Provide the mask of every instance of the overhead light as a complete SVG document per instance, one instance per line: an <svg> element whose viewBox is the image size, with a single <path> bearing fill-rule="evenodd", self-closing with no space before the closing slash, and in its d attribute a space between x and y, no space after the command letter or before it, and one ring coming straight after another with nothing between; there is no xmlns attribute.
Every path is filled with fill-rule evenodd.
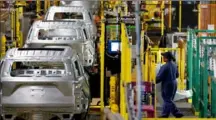
<svg viewBox="0 0 216 120"><path fill-rule="evenodd" d="M194 7L193 12L198 12L198 10L196 8L196 1L194 1Z"/></svg>

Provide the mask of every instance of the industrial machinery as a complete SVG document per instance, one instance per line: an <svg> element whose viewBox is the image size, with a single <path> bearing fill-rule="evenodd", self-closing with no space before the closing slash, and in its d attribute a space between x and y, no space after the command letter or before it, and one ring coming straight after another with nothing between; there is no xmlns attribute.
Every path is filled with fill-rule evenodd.
<svg viewBox="0 0 216 120"><path fill-rule="evenodd" d="M199 31L190 31L186 34L187 29L197 27L203 30L215 22L212 16L215 16L214 6L204 5L201 4L201 8L196 8L197 2L181 1L161 1L157 0L143 1L119 1L115 0L103 1L93 1L81 0L77 1L57 0L48 0L20 1L11 0L6 8L10 17L9 37L2 33L1 50L1 55L2 59L1 66L2 94L1 98L3 118L13 119L18 118L27 120L31 119L36 120L63 120L67 119L84 120L88 110L90 116L94 113L99 114L103 118L105 109L110 109L112 113L120 113L124 120L133 119L141 120L141 113L143 118L155 118L160 111L156 111L157 104L163 101L158 98L159 92L155 93L156 88L161 92L155 84L155 79L157 74L158 66L165 64L162 60L161 52L171 51L175 54L176 62L179 71L178 88L174 101L191 97L183 95L188 89L193 91L193 101L189 100L192 104L196 113L201 112L200 117L216 116L214 91L215 91L215 79L212 59L215 59L215 55L208 55L209 51L215 50L215 46L204 45L200 45L200 40L205 38L199 36ZM23 21L23 17L31 16L30 21L37 20L30 29L26 38L24 27L29 28ZM207 31L211 34L205 39L216 39L211 35L215 35L215 31ZM205 51L204 56L201 55L202 51L200 46L205 47ZM5 57L5 52L8 48L9 50ZM201 19L197 23L197 18ZM207 67L211 67L209 72ZM91 97L93 102L89 105L91 101ZM100 33L100 40L99 38L98 33ZM13 47L19 48L9 49Z"/></svg>
<svg viewBox="0 0 216 120"><path fill-rule="evenodd" d="M84 24L85 22L86 28L89 32L90 30L91 35L90 36L91 39L96 39L97 35L97 31L96 24L94 22L93 18L93 14L87 9L81 6L53 6L51 7L50 7L44 19L46 20L59 21L75 21L73 22L82 21Z"/></svg>
<svg viewBox="0 0 216 120"><path fill-rule="evenodd" d="M214 104L215 98L215 94L213 90L215 90L215 83L214 70L215 72L214 65L214 59L215 53L214 53L216 42L216 38L215 36L216 30L189 30L188 33L188 38L187 45L188 43L187 50L188 54L187 55L187 69L189 86L187 87L192 88L193 91L192 104L196 115L202 118L209 117L215 117L216 112L215 109L215 102Z"/></svg>
<svg viewBox="0 0 216 120"><path fill-rule="evenodd" d="M65 120L73 117L77 120L83 119L82 116L86 115L89 105L91 101L89 89L89 79L88 75L84 72L84 68L79 61L79 57L75 50L73 50L69 47L63 47L53 46L55 47L37 48L14 48L9 50L4 58L1 62L1 81L2 85L1 104L1 111L4 119L9 120L13 120L16 118L21 118L25 120L33 119L34 120L50 120L54 117L57 117L61 120Z"/></svg>
<svg viewBox="0 0 216 120"><path fill-rule="evenodd" d="M29 31L27 39L25 44L24 47L27 48L29 47L34 48L34 47L39 48L46 46L54 46L52 45L59 46L70 46L78 52L81 60L84 66L91 66L94 64L95 60L95 47L94 40L90 38L91 34L90 35L90 30L86 30L85 26L86 26L83 22L63 21L60 22L56 21L36 21L32 26Z"/></svg>

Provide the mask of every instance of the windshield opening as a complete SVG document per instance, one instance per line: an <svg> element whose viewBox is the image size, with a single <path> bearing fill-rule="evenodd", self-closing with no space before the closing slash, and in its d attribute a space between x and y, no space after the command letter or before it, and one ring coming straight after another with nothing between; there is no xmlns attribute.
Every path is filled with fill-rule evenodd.
<svg viewBox="0 0 216 120"><path fill-rule="evenodd" d="M54 20L58 20L71 19L80 19L78 20L82 19L81 20L83 19L83 15L82 12L58 12L54 14Z"/></svg>
<svg viewBox="0 0 216 120"><path fill-rule="evenodd" d="M76 38L78 37L77 33L75 29L40 29L38 33L38 39L42 40L47 39L60 38L64 38L71 39Z"/></svg>

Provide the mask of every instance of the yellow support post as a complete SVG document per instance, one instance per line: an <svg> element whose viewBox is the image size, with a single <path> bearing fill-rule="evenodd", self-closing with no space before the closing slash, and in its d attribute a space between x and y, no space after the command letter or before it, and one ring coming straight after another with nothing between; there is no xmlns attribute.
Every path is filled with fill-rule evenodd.
<svg viewBox="0 0 216 120"><path fill-rule="evenodd" d="M128 120L128 115L126 110L127 108L125 103L126 101L125 89L123 88L127 86L124 86L124 85L131 82L132 77L131 72L132 63L131 62L131 56L132 58L131 53L132 55L131 50L131 43L129 42L126 30L126 27L124 23L121 23L121 72L120 89L120 112L124 119L124 120Z"/></svg>
<svg viewBox="0 0 216 120"><path fill-rule="evenodd" d="M15 17L16 35L15 35L17 43L17 47L22 47L23 43L23 38L22 27L21 24L22 26L21 22L23 15L23 6L27 5L26 4L26 3L22 1L23 2L17 1L16 0L16 5L17 9L16 7Z"/></svg>
<svg viewBox="0 0 216 120"><path fill-rule="evenodd" d="M178 81L178 90L181 90L182 89L182 85L181 72L181 54L179 49L177 49L176 54L177 52L177 57L179 60L177 62L179 74Z"/></svg>
<svg viewBox="0 0 216 120"><path fill-rule="evenodd" d="M16 8L15 15L15 38L17 43L16 44L17 47L20 47L20 37L19 33L20 31L20 27L19 14L19 10L20 9Z"/></svg>
<svg viewBox="0 0 216 120"><path fill-rule="evenodd" d="M46 12L48 7L48 0L44 0L44 12Z"/></svg>
<svg viewBox="0 0 216 120"><path fill-rule="evenodd" d="M16 38L16 22L15 24L16 20L15 16L16 14L16 9L14 9L10 11L10 17L11 31L11 36L12 38L11 38L13 42L12 45L13 46L7 46L8 48L15 47L16 47L16 43L17 45L16 40L17 39L13 39Z"/></svg>
<svg viewBox="0 0 216 120"><path fill-rule="evenodd" d="M184 82L185 79L185 61L186 61L185 56L187 54L185 53L185 45L183 46L183 48L181 49L181 76L180 76L182 80L182 84L183 86L182 86L182 90L186 89L186 86ZM184 43L185 44L185 43Z"/></svg>
<svg viewBox="0 0 216 120"><path fill-rule="evenodd" d="M169 3L169 29L172 29L172 0L170 0Z"/></svg>
<svg viewBox="0 0 216 120"><path fill-rule="evenodd" d="M15 31L16 33L15 28L15 10L14 9L10 11L10 19L11 29L11 33L12 41L16 41L14 40L15 36Z"/></svg>
<svg viewBox="0 0 216 120"><path fill-rule="evenodd" d="M164 1L162 1L161 8L161 34L163 37L164 33Z"/></svg>
<svg viewBox="0 0 216 120"><path fill-rule="evenodd" d="M149 70L148 72L149 64L149 52L148 50L145 54L145 61L144 74L144 81L147 81L148 80Z"/></svg>
<svg viewBox="0 0 216 120"><path fill-rule="evenodd" d="M54 5L57 6L58 6L58 4L59 0L54 0Z"/></svg>
<svg viewBox="0 0 216 120"><path fill-rule="evenodd" d="M101 116L101 120L103 119L104 102L104 79L105 73L104 74L105 69L104 71L105 67L105 62L104 64L105 60L105 23L103 22L101 22L101 29L100 44L100 99L101 101L100 106ZM101 20L104 20L103 5L103 1L101 1Z"/></svg>
<svg viewBox="0 0 216 120"><path fill-rule="evenodd" d="M20 40L18 44L20 45L17 47L22 47L23 45L23 41L24 43L23 38L23 30L22 32L23 28L23 23L22 25L21 21L23 18L23 7L19 7L19 16L20 20L19 18L20 28L19 35L20 39L18 40Z"/></svg>
<svg viewBox="0 0 216 120"><path fill-rule="evenodd" d="M124 52L125 50L126 44L124 40L123 39L124 37L123 32L122 30L121 37L121 65L122 63L121 68L120 83L120 113L125 120L126 120L126 107L125 100L126 102L125 98L126 97L121 94L124 94L124 83L125 85L124 81L126 76L125 75L126 70L125 67L126 62L125 62L126 60L125 59L126 53ZM121 23L121 30L125 29L123 27L123 23Z"/></svg>
<svg viewBox="0 0 216 120"><path fill-rule="evenodd" d="M1 38L1 53L0 57L1 59L5 56L6 50L6 40L7 42L5 35L2 35Z"/></svg>
<svg viewBox="0 0 216 120"><path fill-rule="evenodd" d="M155 81L156 75L155 70L156 72L156 66L155 62L152 62L151 65L152 73L151 82L154 83Z"/></svg>
<svg viewBox="0 0 216 120"><path fill-rule="evenodd" d="M41 1L40 0L36 0L36 11L37 17L40 17L39 14L41 11Z"/></svg>
<svg viewBox="0 0 216 120"><path fill-rule="evenodd" d="M179 32L183 31L182 30L182 0L179 0Z"/></svg>
<svg viewBox="0 0 216 120"><path fill-rule="evenodd" d="M50 0L44 0L44 12L46 12L50 6Z"/></svg>
<svg viewBox="0 0 216 120"><path fill-rule="evenodd" d="M201 17L200 16L201 14L200 3L198 6L198 29L201 29L201 21L200 23Z"/></svg>
<svg viewBox="0 0 216 120"><path fill-rule="evenodd" d="M47 11L50 7L50 2L52 1L48 0L47 1Z"/></svg>
<svg viewBox="0 0 216 120"><path fill-rule="evenodd" d="M155 63L160 63L161 61L161 50L159 49L157 53L157 62ZM153 50L153 49L152 48L152 50Z"/></svg>

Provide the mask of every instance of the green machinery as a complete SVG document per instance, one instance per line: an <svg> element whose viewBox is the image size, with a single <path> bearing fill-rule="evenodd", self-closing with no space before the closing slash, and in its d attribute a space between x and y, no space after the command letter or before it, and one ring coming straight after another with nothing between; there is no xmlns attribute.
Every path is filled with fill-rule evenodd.
<svg viewBox="0 0 216 120"><path fill-rule="evenodd" d="M215 49L216 51L216 43L212 43L214 44L202 44L201 46L200 65L200 73L201 71L200 78L200 86L201 90L200 103L200 116L201 118L212 117L216 117L216 95L215 97L216 91L216 79L214 75L216 71L215 66L216 54ZM208 40L216 40L216 37L213 37L209 38L208 36ZM211 95L209 96L208 97L208 92ZM208 80L210 80L210 83L208 83ZM203 39L205 39L204 37Z"/></svg>
<svg viewBox="0 0 216 120"><path fill-rule="evenodd" d="M212 92L208 92L211 87L211 85L214 85L214 84L215 83L211 84L213 82L208 82L208 78L210 74L209 74L207 65L208 59L206 59L207 53L205 55L203 50L203 49L207 50L211 48L208 48L209 41L213 43L210 44L216 44L216 37L212 37L216 32L216 31L212 30L189 30L188 33L187 52L187 77L189 89L192 89L193 93L192 102L193 107L195 111L195 114L200 116L201 117L207 117L208 115L213 116L213 114L208 114L208 108L215 108L213 107L216 103L212 103L211 100L214 96L211 96ZM212 88L212 89L216 89L214 86Z"/></svg>
<svg viewBox="0 0 216 120"><path fill-rule="evenodd" d="M110 39L115 40L117 40L119 36L117 35L120 30L120 29L119 25L107 25L106 27L107 31L109 31L108 35L109 34L108 36L110 37ZM126 26L127 28L127 29L129 36L132 36L133 33L135 33L135 25L130 25Z"/></svg>

